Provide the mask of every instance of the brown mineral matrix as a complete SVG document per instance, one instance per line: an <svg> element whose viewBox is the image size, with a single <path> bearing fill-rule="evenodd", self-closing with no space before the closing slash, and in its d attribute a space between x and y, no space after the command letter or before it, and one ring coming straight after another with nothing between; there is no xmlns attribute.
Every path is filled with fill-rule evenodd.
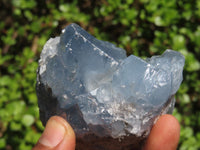
<svg viewBox="0 0 200 150"><path fill-rule="evenodd" d="M141 150L144 145L146 138L142 137L137 137L133 135L126 136L121 139L114 139L111 137L98 137L92 134L88 135L83 136L85 137L77 138L76 142L77 142L76 146L76 150Z"/></svg>

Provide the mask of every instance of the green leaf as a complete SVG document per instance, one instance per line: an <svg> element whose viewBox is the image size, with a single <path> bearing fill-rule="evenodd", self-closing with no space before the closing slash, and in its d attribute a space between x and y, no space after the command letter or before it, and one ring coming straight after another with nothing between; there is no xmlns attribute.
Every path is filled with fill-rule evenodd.
<svg viewBox="0 0 200 150"><path fill-rule="evenodd" d="M31 150L33 146L28 144L24 141L21 141L20 146L19 144L19 149L22 150Z"/></svg>
<svg viewBox="0 0 200 150"><path fill-rule="evenodd" d="M186 43L185 39L183 35L177 35L173 37L173 44L172 48L176 50L186 49L185 48L185 43Z"/></svg>
<svg viewBox="0 0 200 150"><path fill-rule="evenodd" d="M0 149L3 149L6 145L6 140L4 138L0 138Z"/></svg>
<svg viewBox="0 0 200 150"><path fill-rule="evenodd" d="M12 121L10 124L10 130L13 131L21 131L22 130L22 126L21 123L16 122Z"/></svg>
<svg viewBox="0 0 200 150"><path fill-rule="evenodd" d="M34 122L35 120L33 116L28 114L27 114L23 116L22 119L22 124L27 127L31 126Z"/></svg>
<svg viewBox="0 0 200 150"><path fill-rule="evenodd" d="M32 143L33 144L37 143L37 142L39 139L41 135L40 133L36 133L36 132L32 130L28 130L26 133L25 139L24 140L28 143Z"/></svg>
<svg viewBox="0 0 200 150"><path fill-rule="evenodd" d="M38 33L41 29L41 25L39 20L37 21L35 21L30 24L30 30L34 33Z"/></svg>

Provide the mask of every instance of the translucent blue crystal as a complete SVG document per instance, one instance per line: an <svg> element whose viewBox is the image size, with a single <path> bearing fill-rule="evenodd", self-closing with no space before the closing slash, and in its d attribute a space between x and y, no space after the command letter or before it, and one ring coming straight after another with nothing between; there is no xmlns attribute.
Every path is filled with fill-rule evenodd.
<svg viewBox="0 0 200 150"><path fill-rule="evenodd" d="M127 57L125 51L108 42L98 40L84 30L76 24L71 24L64 29L61 36L48 40L42 51L37 76L37 93L39 101L41 119L45 125L49 117L53 115L62 115L71 124L78 136L88 132L92 133L98 136L110 136L114 138L118 138L132 134L138 136L147 136L154 122L158 116L164 113L172 112L175 100L174 96L178 89L183 79L182 74L185 59L180 53L172 50L167 50L160 56L154 56L145 60L133 55Z"/></svg>

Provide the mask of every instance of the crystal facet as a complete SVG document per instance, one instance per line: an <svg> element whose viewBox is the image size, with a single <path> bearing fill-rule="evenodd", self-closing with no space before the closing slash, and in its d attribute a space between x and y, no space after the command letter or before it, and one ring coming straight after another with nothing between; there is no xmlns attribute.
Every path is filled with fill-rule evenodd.
<svg viewBox="0 0 200 150"><path fill-rule="evenodd" d="M182 73L185 59L180 53L172 50L167 50L160 56L154 56L145 60L139 58L133 55L127 57L125 51L108 42L98 40L92 36L76 24L71 24L64 29L60 37L52 38L48 40L43 49L41 54L37 76L37 93L40 111L40 116L44 125L52 115L59 115L63 117L70 123L74 130L78 139L84 136L95 136L97 140L102 140L108 138L107 140L116 143L116 139L124 138L131 139L131 134L136 139L145 139L148 135L152 126L157 118L163 113L172 113L175 101L174 95L177 91L182 81ZM117 143L115 149L123 149ZM107 144L104 149L111 149ZM128 147L129 142L123 146ZM92 149L99 146L93 146ZM77 140L81 143L85 142Z"/></svg>

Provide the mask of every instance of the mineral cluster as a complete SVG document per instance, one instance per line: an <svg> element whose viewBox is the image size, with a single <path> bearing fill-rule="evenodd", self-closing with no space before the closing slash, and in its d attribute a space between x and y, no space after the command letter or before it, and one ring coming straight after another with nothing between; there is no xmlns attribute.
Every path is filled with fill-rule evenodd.
<svg viewBox="0 0 200 150"><path fill-rule="evenodd" d="M127 58L125 50L116 47L111 43L98 40L84 30L76 24L69 24L63 31L60 37L52 38L48 40L43 49L40 57L37 75L37 83L36 87L40 112L40 117L44 125L51 116L55 115L59 115L65 118L71 125L76 133L77 141L77 150L123 150L140 149L142 144L149 133L152 126L156 120L161 114L172 113L175 101L174 96L178 89L182 81L182 73L185 59L180 53L172 50L167 50L160 56L154 56L145 60L132 55Z"/></svg>

